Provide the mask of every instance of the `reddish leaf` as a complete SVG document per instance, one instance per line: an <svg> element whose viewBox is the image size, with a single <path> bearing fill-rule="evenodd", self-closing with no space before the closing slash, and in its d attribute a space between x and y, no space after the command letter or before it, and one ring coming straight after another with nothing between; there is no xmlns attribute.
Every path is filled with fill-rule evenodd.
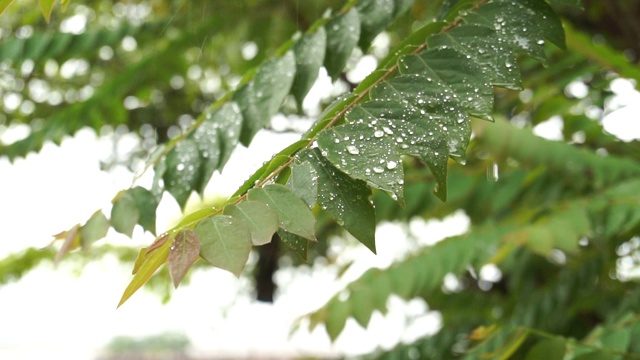
<svg viewBox="0 0 640 360"><path fill-rule="evenodd" d="M80 246L80 239L79 234L80 226L76 224L71 230L65 231L58 234L54 235L55 239L65 239L61 247L57 253L54 262L56 266L65 254L74 249Z"/></svg>
<svg viewBox="0 0 640 360"><path fill-rule="evenodd" d="M188 270L197 259L198 259L200 250L200 242L196 233L190 229L186 229L177 234L170 249L168 260L169 271L175 288L177 288L182 279Z"/></svg>

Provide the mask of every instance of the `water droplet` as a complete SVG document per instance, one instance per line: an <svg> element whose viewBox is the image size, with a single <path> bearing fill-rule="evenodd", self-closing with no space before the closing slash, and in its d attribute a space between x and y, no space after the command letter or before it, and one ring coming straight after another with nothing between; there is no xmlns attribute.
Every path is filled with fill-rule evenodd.
<svg viewBox="0 0 640 360"><path fill-rule="evenodd" d="M487 179L490 181L497 182L499 178L499 167L497 163L496 162L492 162L487 168Z"/></svg>
<svg viewBox="0 0 640 360"><path fill-rule="evenodd" d="M378 138L382 137L384 134L385 133L381 130L377 130L374 132L374 136Z"/></svg>
<svg viewBox="0 0 640 360"><path fill-rule="evenodd" d="M394 169L397 167L398 163L395 161L388 161L386 165L389 170Z"/></svg>
<svg viewBox="0 0 640 360"><path fill-rule="evenodd" d="M351 154L355 155L359 154L359 149L356 147L352 145L348 145L350 146L347 146L347 151Z"/></svg>
<svg viewBox="0 0 640 360"><path fill-rule="evenodd" d="M185 165L181 163L177 165L176 168L177 171L183 171L185 167Z"/></svg>
<svg viewBox="0 0 640 360"><path fill-rule="evenodd" d="M374 167L373 170L375 173L383 173L384 171L385 170L381 167Z"/></svg>

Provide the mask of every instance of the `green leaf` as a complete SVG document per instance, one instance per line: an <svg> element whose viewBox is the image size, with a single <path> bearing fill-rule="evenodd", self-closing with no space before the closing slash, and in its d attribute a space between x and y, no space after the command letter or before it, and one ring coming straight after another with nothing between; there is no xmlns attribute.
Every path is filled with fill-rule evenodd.
<svg viewBox="0 0 640 360"><path fill-rule="evenodd" d="M47 22L49 22L53 7L56 1L57 0L39 0L42 13L45 18Z"/></svg>
<svg viewBox="0 0 640 360"><path fill-rule="evenodd" d="M295 57L292 51L288 51L282 57L269 60L262 64L255 74L254 79L239 91L234 94L234 100L236 100L241 110L244 120L240 141L247 147L257 132L270 122L271 118L278 110L284 99L289 93L295 74Z"/></svg>
<svg viewBox="0 0 640 360"><path fill-rule="evenodd" d="M357 44L360 37L360 21L357 9L351 8L345 13L331 19L325 24L325 28L327 37L327 42L326 55L324 61L324 65L329 76L335 81L340 75Z"/></svg>
<svg viewBox="0 0 640 360"><path fill-rule="evenodd" d="M200 253L201 257L216 267L229 271L239 277L246 264L251 248L251 234L249 230L242 221L230 216L222 215L202 220L194 229L200 240Z"/></svg>
<svg viewBox="0 0 640 360"><path fill-rule="evenodd" d="M302 151L299 159L309 162L314 168L318 176L318 190L317 203L325 210L344 228L374 253L376 253L375 240L375 212L369 199L371 192L364 182L351 178L337 169L321 155L319 149Z"/></svg>
<svg viewBox="0 0 640 360"><path fill-rule="evenodd" d="M200 154L198 144L193 139L185 139L182 141L178 142L174 148L166 155L166 170L163 175L164 185L167 190L176 200L183 209L192 191L196 186L200 179Z"/></svg>
<svg viewBox="0 0 640 360"><path fill-rule="evenodd" d="M610 360L612 359L611 355L605 352L601 351L592 351L594 352L585 353L573 358L573 360Z"/></svg>
<svg viewBox="0 0 640 360"><path fill-rule="evenodd" d="M335 341L344 328L348 316L350 312L350 303L346 301L342 301L335 298L327 305L327 317L325 321L326 329L331 341Z"/></svg>
<svg viewBox="0 0 640 360"><path fill-rule="evenodd" d="M303 162L291 165L291 169L292 173L287 184L288 187L311 208L316 204L318 188L318 177L316 172L312 165L308 162Z"/></svg>
<svg viewBox="0 0 640 360"><path fill-rule="evenodd" d="M156 210L159 204L158 200L152 192L142 187L138 186L128 190L128 192L135 199L140 215L138 222L144 229L155 235L156 230Z"/></svg>
<svg viewBox="0 0 640 360"><path fill-rule="evenodd" d="M366 329L370 320L372 313L375 308L375 304L373 294L370 288L366 287L352 289L349 298L350 306L353 318L364 328Z"/></svg>
<svg viewBox="0 0 640 360"><path fill-rule="evenodd" d="M200 242L196 233L190 229L184 229L177 234L173 241L168 258L168 265L171 278L176 289L188 270L198 258L200 250Z"/></svg>
<svg viewBox="0 0 640 360"><path fill-rule="evenodd" d="M135 275L125 290L119 302L118 307L119 307L125 302L141 287L147 282L159 267L167 261L170 251L171 241L166 241L169 237L164 236L155 241L163 239L165 241L159 244L162 244L154 248L149 247L141 261L142 263L138 268L134 267Z"/></svg>
<svg viewBox="0 0 640 360"><path fill-rule="evenodd" d="M326 48L326 32L323 27L319 27L314 33L306 34L295 44L294 48L296 63L296 71L294 81L292 85L291 92L297 101L298 109L302 110L302 104L305 97L313 85L318 76L319 71L324 61Z"/></svg>
<svg viewBox="0 0 640 360"><path fill-rule="evenodd" d="M515 55L511 49L511 45L503 38L498 36L493 28L484 26L472 25L460 25L444 33L430 36L427 40L429 48L446 47L455 49L480 65L482 69L481 74L488 79L491 84L517 90L521 90L520 74Z"/></svg>
<svg viewBox="0 0 640 360"><path fill-rule="evenodd" d="M584 9L584 7L581 1L582 0L552 0L551 3L555 6L562 6L573 7L579 9Z"/></svg>
<svg viewBox="0 0 640 360"><path fill-rule="evenodd" d="M551 338L542 340L537 343L528 352L525 360L535 360L539 359L552 360L563 360L566 350L566 341L562 338Z"/></svg>
<svg viewBox="0 0 640 360"><path fill-rule="evenodd" d="M282 185L277 184L273 184L260 188L249 190L248 195L249 200L262 202L269 206L278 216L280 228L288 232L295 234L312 241L316 241L315 232L315 217L305 203L288 188Z"/></svg>
<svg viewBox="0 0 640 360"><path fill-rule="evenodd" d="M411 55L403 57L399 63L399 71L404 74L419 74L429 77L437 78L457 95L461 105L465 107L471 115L492 121L493 103L493 88L486 77L481 75L482 69L480 65L471 60L465 55L453 49L444 48L434 48L426 51L419 55Z"/></svg>
<svg viewBox="0 0 640 360"><path fill-rule="evenodd" d="M307 262L307 255L309 240L292 233L282 230L278 230L277 233L279 239L303 260Z"/></svg>
<svg viewBox="0 0 640 360"><path fill-rule="evenodd" d="M234 205L230 205L224 208L224 215L229 215L245 223L251 234L251 241L254 246L264 245L270 242L274 233L278 230L279 224L278 217L274 211L269 208L266 204L256 201L245 201Z"/></svg>
<svg viewBox="0 0 640 360"><path fill-rule="evenodd" d="M14 0L0 0L0 16L4 12L13 1Z"/></svg>
<svg viewBox="0 0 640 360"><path fill-rule="evenodd" d="M125 192L120 196L112 206L111 215L111 226L117 231L130 237L132 236L133 230L140 218L140 212L136 200L129 192Z"/></svg>
<svg viewBox="0 0 640 360"><path fill-rule="evenodd" d="M101 239L105 237L107 233L110 226L110 222L101 210L95 212L87 222L81 227L80 232L80 241L83 248L86 248L96 241Z"/></svg>
<svg viewBox="0 0 640 360"><path fill-rule="evenodd" d="M368 49L371 43L378 34L390 23L393 18L395 3L394 5L394 0L363 0L365 1L360 1L356 7L360 15L361 25L361 32L358 44L360 48L364 51Z"/></svg>

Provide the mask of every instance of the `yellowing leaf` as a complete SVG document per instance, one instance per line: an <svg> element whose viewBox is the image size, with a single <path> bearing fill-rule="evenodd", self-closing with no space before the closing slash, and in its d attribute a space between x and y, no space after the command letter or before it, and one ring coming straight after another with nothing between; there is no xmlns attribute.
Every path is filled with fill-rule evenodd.
<svg viewBox="0 0 640 360"><path fill-rule="evenodd" d="M177 288L182 279L188 270L198 258L200 250L200 242L196 233L190 229L185 229L177 234L170 249L168 260L169 271L175 288Z"/></svg>
<svg viewBox="0 0 640 360"><path fill-rule="evenodd" d="M13 1L14 0L0 0L0 15L4 12Z"/></svg>
<svg viewBox="0 0 640 360"><path fill-rule="evenodd" d="M141 287L148 281L158 268L166 262L169 255L171 242L164 239L162 245L152 250L148 250L142 264L138 268L133 278L125 290L117 307L119 307L126 301Z"/></svg>
<svg viewBox="0 0 640 360"><path fill-rule="evenodd" d="M53 7L56 1L57 0L40 0L40 5L42 13L45 18L47 22L49 22Z"/></svg>

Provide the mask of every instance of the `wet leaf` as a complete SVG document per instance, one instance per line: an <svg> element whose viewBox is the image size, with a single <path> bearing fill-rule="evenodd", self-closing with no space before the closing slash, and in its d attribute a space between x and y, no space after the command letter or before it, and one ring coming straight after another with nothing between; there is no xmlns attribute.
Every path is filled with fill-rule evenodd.
<svg viewBox="0 0 640 360"><path fill-rule="evenodd" d="M294 48L296 63L296 74L292 85L291 92L294 96L298 105L298 109L302 110L302 104L305 97L317 79L319 71L324 61L326 46L326 33L323 27L319 27L314 33L306 34L295 44Z"/></svg>
<svg viewBox="0 0 640 360"><path fill-rule="evenodd" d="M244 222L251 234L251 241L254 246L258 246L266 244L270 242L274 233L278 230L279 222L276 213L265 204L257 201L245 201L234 205L229 205L224 209L224 213Z"/></svg>
<svg viewBox="0 0 640 360"><path fill-rule="evenodd" d="M326 23L325 27L327 38L327 42L326 55L324 61L324 66L332 80L336 80L344 68L348 60L356 46L360 37L360 20L356 9L352 8L345 13L333 18Z"/></svg>
<svg viewBox="0 0 640 360"><path fill-rule="evenodd" d="M80 230L80 240L82 248L86 248L92 244L96 241L101 239L105 237L107 233L110 226L110 223L106 216L99 210L93 214L89 220L84 224Z"/></svg>
<svg viewBox="0 0 640 360"><path fill-rule="evenodd" d="M166 170L163 175L164 184L166 189L177 201L181 208L183 209L191 193L200 180L200 154L198 144L192 139L184 139L176 144L176 146L166 155Z"/></svg>
<svg viewBox="0 0 640 360"><path fill-rule="evenodd" d="M179 232L174 239L170 248L170 252L168 258L168 265L170 274L175 288L177 288L187 271L198 258L200 250L200 242L196 233L190 229L186 229Z"/></svg>
<svg viewBox="0 0 640 360"><path fill-rule="evenodd" d="M144 229L154 234L156 230L156 212L159 202L153 193L146 189L138 186L128 190L136 202L140 215L138 222Z"/></svg>
<svg viewBox="0 0 640 360"><path fill-rule="evenodd" d="M133 278L125 290L119 302L118 307L119 307L125 302L141 287L147 282L160 266L161 266L167 261L170 250L171 241L165 241L161 246L156 248L151 251L147 250L144 256L142 256L142 249L139 255L139 259L135 263L142 263L137 268L134 266L135 273Z"/></svg>
<svg viewBox="0 0 640 360"><path fill-rule="evenodd" d="M292 233L282 230L278 230L277 233L279 239L303 260L307 262L307 255L309 240Z"/></svg>
<svg viewBox="0 0 640 360"><path fill-rule="evenodd" d="M112 207L111 214L111 225L116 231L131 237L134 229L140 218L140 212L136 201L130 192L124 192L116 200Z"/></svg>
<svg viewBox="0 0 640 360"><path fill-rule="evenodd" d="M291 165L291 170L292 172L287 185L292 191L295 194L300 198L311 208L316 204L317 192L318 187L317 180L317 173L311 164L305 161L300 163Z"/></svg>
<svg viewBox="0 0 640 360"><path fill-rule="evenodd" d="M295 234L312 241L316 241L315 232L315 217L306 204L287 187L279 184L274 184L259 188L253 189L248 192L248 199L262 202L269 206L277 215L279 220L279 226L286 231Z"/></svg>
<svg viewBox="0 0 640 360"><path fill-rule="evenodd" d="M239 277L247 261L251 248L251 234L249 230L242 221L226 215L215 216L202 221L196 226L194 230L200 240L200 256L214 266L229 271Z"/></svg>
<svg viewBox="0 0 640 360"><path fill-rule="evenodd" d="M320 154L319 149L301 151L300 158L310 163L318 175L318 192L317 203L325 210L344 228L373 252L376 253L375 240L375 214L373 206L369 199L371 192L364 182L351 178L336 168Z"/></svg>
<svg viewBox="0 0 640 360"><path fill-rule="evenodd" d="M393 0L363 0L365 1L360 1L356 7L360 15L361 25L361 32L358 44L363 51L367 50L374 39L391 21L393 17L395 5Z"/></svg>

